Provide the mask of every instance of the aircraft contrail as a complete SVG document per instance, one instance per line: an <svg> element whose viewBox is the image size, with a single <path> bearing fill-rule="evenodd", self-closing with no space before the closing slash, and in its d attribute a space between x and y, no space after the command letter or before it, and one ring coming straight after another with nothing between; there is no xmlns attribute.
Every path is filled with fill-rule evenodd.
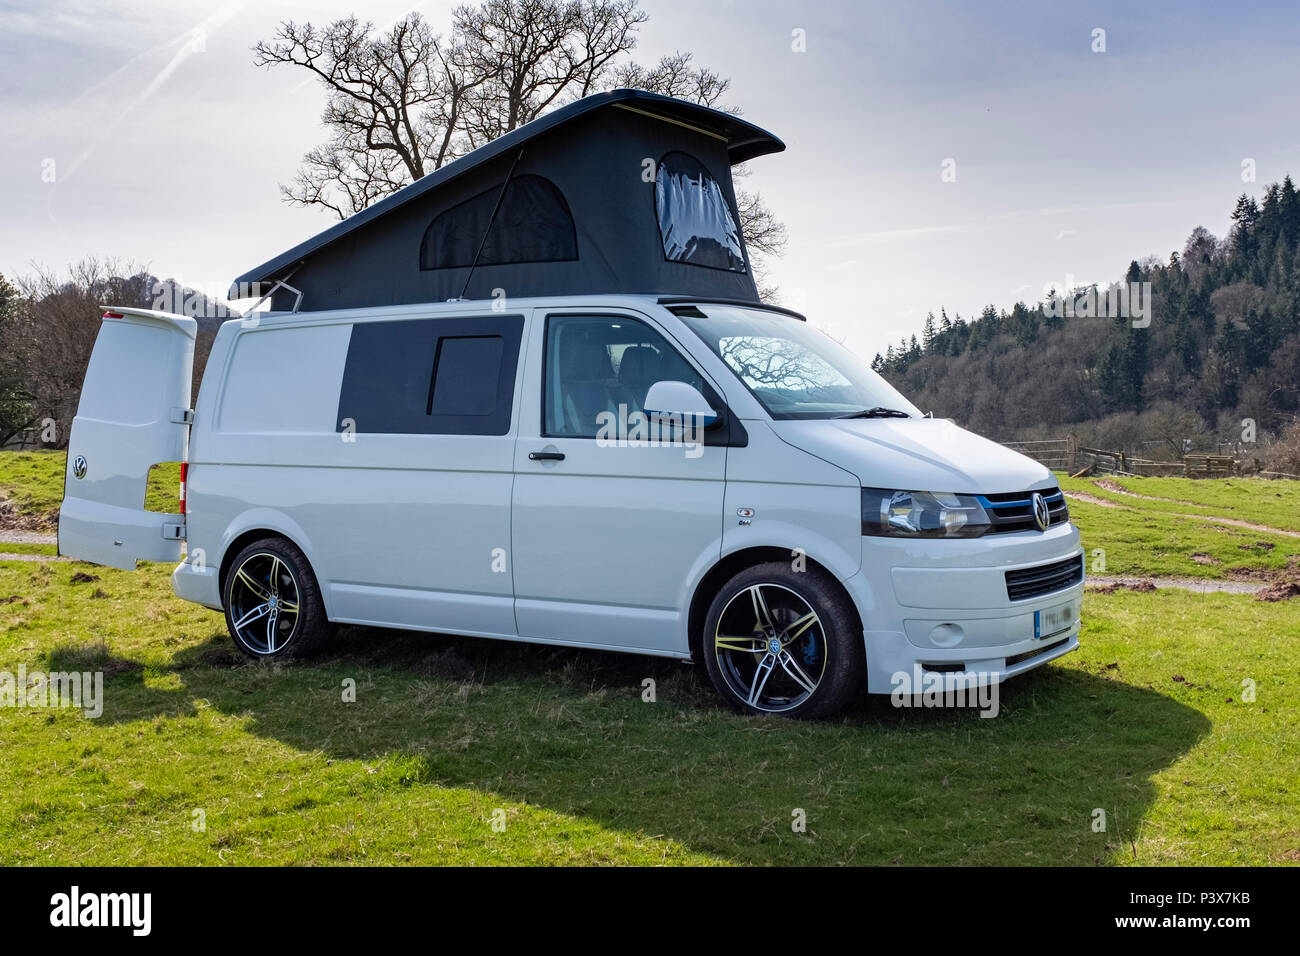
<svg viewBox="0 0 1300 956"><path fill-rule="evenodd" d="M204 20L183 34L182 44L169 61L112 119L101 127L96 138L70 165L66 171L60 173L59 179L62 183L74 174L103 142L131 112L157 92L185 61L200 50L194 39L219 29L247 4L247 0L235 0L225 4ZM103 86L102 82L91 89ZM139 57L133 57L131 63Z"/></svg>

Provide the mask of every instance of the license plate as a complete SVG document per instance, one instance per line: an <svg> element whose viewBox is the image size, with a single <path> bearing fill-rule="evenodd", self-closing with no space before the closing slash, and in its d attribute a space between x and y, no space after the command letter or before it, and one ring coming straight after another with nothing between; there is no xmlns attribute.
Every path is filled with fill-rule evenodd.
<svg viewBox="0 0 1300 956"><path fill-rule="evenodd" d="M1048 638L1070 628L1078 616L1078 607L1076 602L1071 602L1051 608L1034 612L1034 635L1036 639Z"/></svg>

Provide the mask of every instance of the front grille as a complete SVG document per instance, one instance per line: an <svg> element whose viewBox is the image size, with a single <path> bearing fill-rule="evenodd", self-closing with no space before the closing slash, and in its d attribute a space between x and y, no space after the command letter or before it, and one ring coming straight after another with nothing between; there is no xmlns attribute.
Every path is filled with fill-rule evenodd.
<svg viewBox="0 0 1300 956"><path fill-rule="evenodd" d="M1009 571L1005 573L1008 598L1013 601L1023 600L1063 590L1081 581L1083 577L1083 556L1080 554L1068 559L1049 564Z"/></svg>
<svg viewBox="0 0 1300 956"><path fill-rule="evenodd" d="M1033 514L1032 501L1032 491L982 495L976 496L989 516L991 526L986 533L991 534L1038 530ZM1040 490L1048 506L1050 517L1049 528L1069 520L1069 512L1063 493L1057 488Z"/></svg>

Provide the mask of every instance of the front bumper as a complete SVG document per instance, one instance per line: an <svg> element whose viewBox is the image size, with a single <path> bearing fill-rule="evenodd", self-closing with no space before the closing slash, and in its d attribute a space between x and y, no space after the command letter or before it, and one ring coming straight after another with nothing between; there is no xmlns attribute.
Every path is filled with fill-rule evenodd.
<svg viewBox="0 0 1300 956"><path fill-rule="evenodd" d="M928 670L976 672L996 684L1077 649L1083 588L1082 579L1068 587L1022 601L1008 598L1005 576L1007 571L1047 564L1082 555L1077 529L1066 524L1045 533L1025 532L970 539L911 541L864 536L862 570L844 582L859 610L863 622L869 693L890 693L896 685L896 675ZM1036 637L1036 612L1056 610L1068 602L1073 605L1067 619Z"/></svg>

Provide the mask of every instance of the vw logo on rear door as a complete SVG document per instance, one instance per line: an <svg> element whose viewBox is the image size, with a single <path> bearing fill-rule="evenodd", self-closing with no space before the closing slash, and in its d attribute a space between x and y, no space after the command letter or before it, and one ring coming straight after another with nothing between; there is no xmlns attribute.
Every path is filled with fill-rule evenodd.
<svg viewBox="0 0 1300 956"><path fill-rule="evenodd" d="M1037 526L1040 531L1046 531L1050 524L1050 509L1044 497L1039 493L1034 493L1031 500L1034 519Z"/></svg>
<svg viewBox="0 0 1300 956"><path fill-rule="evenodd" d="M74 460L73 465L73 470L74 476L78 479L82 479L86 475L88 466L86 458L79 454Z"/></svg>

